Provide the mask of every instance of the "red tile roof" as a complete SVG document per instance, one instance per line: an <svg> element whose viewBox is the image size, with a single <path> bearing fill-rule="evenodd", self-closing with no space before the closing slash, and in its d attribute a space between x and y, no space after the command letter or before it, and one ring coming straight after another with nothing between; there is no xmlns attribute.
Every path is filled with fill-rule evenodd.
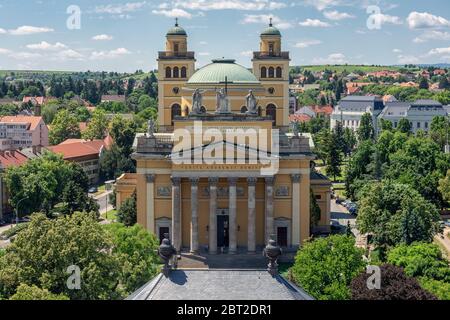
<svg viewBox="0 0 450 320"><path fill-rule="evenodd" d="M317 114L321 114L330 115L333 113L333 107L331 105L327 105L321 106L317 105L315 106L311 106L312 110Z"/></svg>
<svg viewBox="0 0 450 320"><path fill-rule="evenodd" d="M98 156L101 150L104 146L104 140L99 140L87 141L79 139L69 139L60 144L56 146L47 147L47 149L53 152L58 154L62 154L64 159L67 160L88 156L93 156L97 155Z"/></svg>
<svg viewBox="0 0 450 320"><path fill-rule="evenodd" d="M1 151L0 154L0 164L2 168L7 168L13 166L19 166L24 164L28 159L25 155L18 151Z"/></svg>
<svg viewBox="0 0 450 320"><path fill-rule="evenodd" d="M0 118L0 122L5 123L26 123L30 124L30 126L29 130L34 130L39 124L43 117L39 116L5 116Z"/></svg>
<svg viewBox="0 0 450 320"><path fill-rule="evenodd" d="M38 105L42 105L44 103L45 99L45 97L33 97L25 96L22 101L23 103L27 103L31 101L33 103L37 103Z"/></svg>
<svg viewBox="0 0 450 320"><path fill-rule="evenodd" d="M306 114L292 114L294 115L290 115L290 121L293 122L309 122L312 118L312 117Z"/></svg>

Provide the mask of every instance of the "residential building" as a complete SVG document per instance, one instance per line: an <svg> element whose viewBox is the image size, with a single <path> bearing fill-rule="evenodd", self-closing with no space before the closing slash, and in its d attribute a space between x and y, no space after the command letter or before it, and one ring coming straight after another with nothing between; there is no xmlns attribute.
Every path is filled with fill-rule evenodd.
<svg viewBox="0 0 450 320"><path fill-rule="evenodd" d="M230 59L219 59L197 70L195 66L195 53L188 50L188 39L186 31L177 24L166 34L166 50L159 53L158 65L159 69L159 133L141 135L137 139L136 151L131 157L136 160L137 173L125 174L117 180L116 191L118 208L135 190L137 199L137 222L160 239L168 232L176 251L184 250L196 253L218 253L261 252L270 237L274 237L285 252L294 252L311 236L310 223L310 202L311 190L324 201L320 203L322 211L321 226L328 231L330 226L330 210L327 202L331 193L329 180L312 175L311 162L315 157L311 150L309 137L289 133L289 74L290 54L282 50L281 32L271 24L260 35L260 51L254 52L252 72ZM193 127L199 123L222 133L244 128L261 130L271 137L276 132L280 132L279 147L279 171L263 174L260 164L249 164L256 150L222 140L217 141L216 148L232 155L233 161L224 165L202 161L190 163L191 155L187 156L182 163L176 163L171 156L176 140L176 133L182 131L191 139L194 135ZM194 154L204 154L211 145L211 141L205 136L199 138L199 145L193 149ZM274 150L270 145L261 145L259 151L271 155ZM248 102L252 97L250 89L255 96L252 105ZM251 110L246 106L259 107ZM193 93L202 95L193 98ZM214 88L221 90L218 94Z"/></svg>
<svg viewBox="0 0 450 320"><path fill-rule="evenodd" d="M0 150L14 150L36 146L48 146L49 142L48 137L49 131L41 116L5 116L0 118Z"/></svg>
<svg viewBox="0 0 450 320"><path fill-rule="evenodd" d="M408 119L411 124L412 130L415 134L419 130L428 131L430 130L432 119L437 116L448 116L448 111L439 102L431 100L418 100L414 102L388 102L379 117L379 119L387 120L391 122L394 128L397 128L400 120L404 118Z"/></svg>
<svg viewBox="0 0 450 320"><path fill-rule="evenodd" d="M96 140L90 141L79 139L69 139L56 146L51 146L46 149L52 152L63 155L64 160L74 162L80 165L89 178L89 183L92 185L97 184L99 180L99 159L105 147L105 140Z"/></svg>
<svg viewBox="0 0 450 320"><path fill-rule="evenodd" d="M331 128L336 128L337 122L341 122L344 128L349 128L355 131L360 127L362 116L366 113L370 114L376 130L377 130L377 121L378 115L382 112L384 107L383 100L376 96L347 96L340 101L331 115Z"/></svg>

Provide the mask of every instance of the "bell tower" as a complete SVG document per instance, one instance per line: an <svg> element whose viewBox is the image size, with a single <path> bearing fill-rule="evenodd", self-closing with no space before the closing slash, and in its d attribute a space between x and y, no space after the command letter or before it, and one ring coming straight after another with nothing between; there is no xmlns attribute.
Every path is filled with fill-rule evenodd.
<svg viewBox="0 0 450 320"><path fill-rule="evenodd" d="M182 89L189 79L195 73L195 53L188 50L188 36L185 30L179 25L177 17L174 27L170 28L166 35L166 40L165 51L159 52L158 60L158 79L159 85L158 90L159 104L158 108L160 132L170 129L173 125L173 121L174 117L184 115L185 111L182 104Z"/></svg>
<svg viewBox="0 0 450 320"><path fill-rule="evenodd" d="M266 90L266 95L265 99L261 101L262 114L273 118L276 127L285 127L289 126L289 69L290 59L289 52L282 51L282 36L280 31L274 26L271 17L269 25L261 34L260 39L260 51L254 52L253 59L253 72L260 81Z"/></svg>

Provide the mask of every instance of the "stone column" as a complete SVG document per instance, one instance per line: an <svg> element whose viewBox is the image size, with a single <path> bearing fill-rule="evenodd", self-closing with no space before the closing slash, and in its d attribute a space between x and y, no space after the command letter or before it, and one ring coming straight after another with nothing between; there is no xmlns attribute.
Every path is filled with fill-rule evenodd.
<svg viewBox="0 0 450 320"><path fill-rule="evenodd" d="M191 229L190 244L191 250L190 248L191 253L197 253L199 248L199 238L198 215L198 186L199 178L190 178L191 186Z"/></svg>
<svg viewBox="0 0 450 320"><path fill-rule="evenodd" d="M256 188L257 178L247 178L248 184L248 243L247 245L248 249L248 253L256 253Z"/></svg>
<svg viewBox="0 0 450 320"><path fill-rule="evenodd" d="M209 185L210 201L209 224L209 254L217 254L217 190L218 178L209 178Z"/></svg>
<svg viewBox="0 0 450 320"><path fill-rule="evenodd" d="M181 229L181 178L175 177L171 177L172 183L172 241L173 245L178 253L181 249L182 241Z"/></svg>
<svg viewBox="0 0 450 320"><path fill-rule="evenodd" d="M269 240L271 235L274 234L274 182L275 178L274 177L265 178L266 189L265 192L266 209L265 212L265 243L268 243Z"/></svg>
<svg viewBox="0 0 450 320"><path fill-rule="evenodd" d="M155 175L150 174L146 174L146 184L147 182L146 189L147 206L146 209L146 221L147 219L146 227L149 232L155 234L157 234L155 227L154 203L154 185Z"/></svg>
<svg viewBox="0 0 450 320"><path fill-rule="evenodd" d="M237 178L228 178L229 186L229 254L236 254L237 250Z"/></svg>
<svg viewBox="0 0 450 320"><path fill-rule="evenodd" d="M292 184L292 246L300 246L300 187L301 175L296 174L291 176Z"/></svg>

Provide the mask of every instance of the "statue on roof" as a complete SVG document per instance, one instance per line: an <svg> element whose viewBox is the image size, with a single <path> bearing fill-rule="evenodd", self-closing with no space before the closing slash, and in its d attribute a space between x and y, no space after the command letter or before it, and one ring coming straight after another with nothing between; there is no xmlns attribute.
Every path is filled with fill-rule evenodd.
<svg viewBox="0 0 450 320"><path fill-rule="evenodd" d="M218 113L225 114L230 112L229 109L229 101L226 92L224 88L220 88L222 89L216 91L217 102L216 109L216 113Z"/></svg>
<svg viewBox="0 0 450 320"><path fill-rule="evenodd" d="M148 120L147 127L147 135L150 137L154 137L155 129L155 121L154 123L153 119L149 119L151 120Z"/></svg>
<svg viewBox="0 0 450 320"><path fill-rule="evenodd" d="M201 95L206 91L201 91L200 89L196 89L193 94L193 95L192 114L197 115L202 113L203 100L203 96Z"/></svg>
<svg viewBox="0 0 450 320"><path fill-rule="evenodd" d="M246 102L247 114L252 115L256 115L258 114L257 105L257 100L255 96L254 95L252 90L249 90L249 93L246 97Z"/></svg>

